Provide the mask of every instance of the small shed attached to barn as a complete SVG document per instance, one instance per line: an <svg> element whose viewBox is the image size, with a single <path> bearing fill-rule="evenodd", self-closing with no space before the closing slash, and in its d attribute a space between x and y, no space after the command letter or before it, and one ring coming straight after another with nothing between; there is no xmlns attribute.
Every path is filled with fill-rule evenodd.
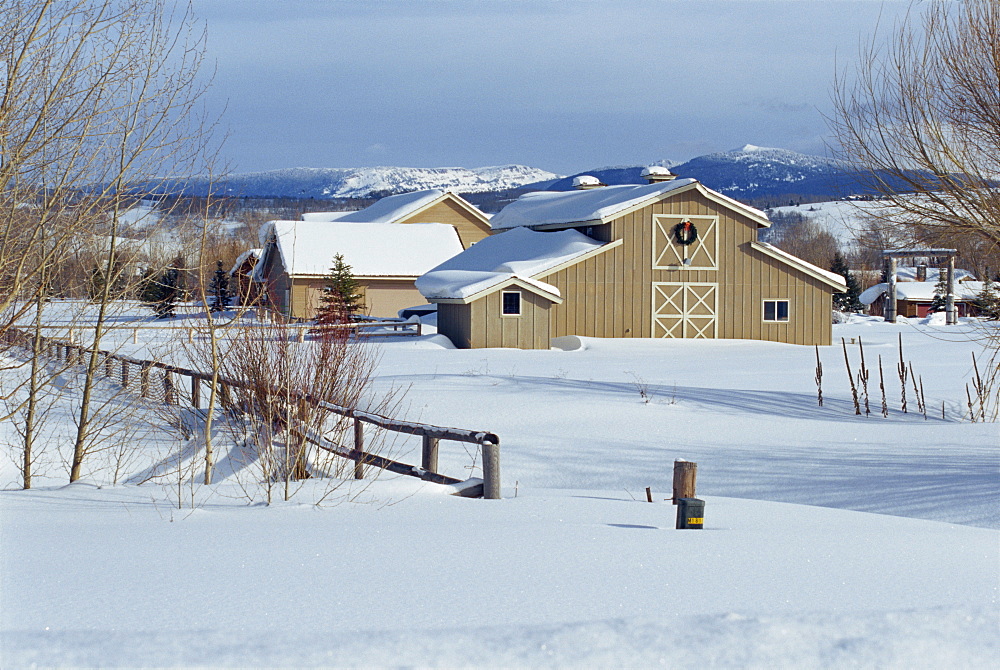
<svg viewBox="0 0 1000 670"><path fill-rule="evenodd" d="M847 290L843 278L757 240L757 231L771 224L763 213L708 188L693 179L671 179L671 175L652 174L648 185L604 186L581 182L579 191L526 193L491 219L494 235L438 266L417 282L422 294L439 308L438 329L461 347L503 346L547 349L551 338L569 335L604 337L756 339L801 344L830 344L832 331L831 294Z"/></svg>
<svg viewBox="0 0 1000 670"><path fill-rule="evenodd" d="M430 189L389 196L381 199L365 209L346 212L321 212L303 213L302 221L321 222L338 222L410 224L415 223L441 223L454 225L464 249L491 234L489 217L459 195L448 190Z"/></svg>
<svg viewBox="0 0 1000 670"><path fill-rule="evenodd" d="M462 251L462 246L454 226L440 223L422 223L402 226L394 223L360 223L301 221L272 221L262 226L260 234L263 251L254 271L253 280L264 285L268 302L275 310L288 317L299 319L312 319L320 304L319 298L328 279L335 254L342 254L360 286L367 315L379 317L395 317L399 309L424 302L413 282L423 273Z"/></svg>

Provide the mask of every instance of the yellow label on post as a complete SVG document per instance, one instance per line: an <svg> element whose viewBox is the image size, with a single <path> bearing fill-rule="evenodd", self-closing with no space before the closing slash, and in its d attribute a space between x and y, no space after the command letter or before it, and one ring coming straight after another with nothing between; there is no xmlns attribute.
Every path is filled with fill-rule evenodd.
<svg viewBox="0 0 1000 670"><path fill-rule="evenodd" d="M698 518L690 517L688 518L687 519L687 523L690 524L703 524L703 518Z"/></svg>

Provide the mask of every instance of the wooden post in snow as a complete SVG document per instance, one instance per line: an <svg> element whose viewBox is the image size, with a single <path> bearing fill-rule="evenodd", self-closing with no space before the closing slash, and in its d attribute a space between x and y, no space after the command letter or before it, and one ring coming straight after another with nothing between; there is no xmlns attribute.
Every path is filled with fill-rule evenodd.
<svg viewBox="0 0 1000 670"><path fill-rule="evenodd" d="M438 447L439 439L424 435L422 439L422 469L429 472L438 473L438 455L439 451Z"/></svg>
<svg viewBox="0 0 1000 670"><path fill-rule="evenodd" d="M955 303L955 255L951 254L948 256L946 281L947 291L945 299L946 325L957 325L957 311Z"/></svg>
<svg viewBox="0 0 1000 670"><path fill-rule="evenodd" d="M191 379L191 401L192 407L196 409L200 408L200 378L192 374Z"/></svg>
<svg viewBox="0 0 1000 670"><path fill-rule="evenodd" d="M128 361L122 360L121 365L122 388L127 389L129 381L129 367Z"/></svg>
<svg viewBox="0 0 1000 670"><path fill-rule="evenodd" d="M673 495L672 502L676 505L679 498L692 498L696 497L696 485L697 463L679 459L674 461L673 480Z"/></svg>
<svg viewBox="0 0 1000 670"><path fill-rule="evenodd" d="M885 322L895 323L897 314L897 283L896 279L897 269L897 259L894 257L890 257L887 263L887 290L885 299L884 318Z"/></svg>
<svg viewBox="0 0 1000 670"><path fill-rule="evenodd" d="M141 368L140 373L140 396L144 398L149 396L149 387L150 367L144 364Z"/></svg>
<svg viewBox="0 0 1000 670"><path fill-rule="evenodd" d="M483 499L501 499L500 480L500 470L499 445L488 442L482 442L483 471Z"/></svg>
<svg viewBox="0 0 1000 670"><path fill-rule="evenodd" d="M164 371L163 381L164 399L165 404L174 404L174 383L171 371Z"/></svg>
<svg viewBox="0 0 1000 670"><path fill-rule="evenodd" d="M364 433L362 421L354 419L354 440L355 460L354 475L355 479L364 479L364 461L363 457L364 441Z"/></svg>

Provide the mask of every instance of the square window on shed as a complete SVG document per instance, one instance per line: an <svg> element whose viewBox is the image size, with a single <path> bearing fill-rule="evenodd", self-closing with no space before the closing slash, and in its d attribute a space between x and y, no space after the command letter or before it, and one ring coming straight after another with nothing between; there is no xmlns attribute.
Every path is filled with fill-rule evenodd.
<svg viewBox="0 0 1000 670"><path fill-rule="evenodd" d="M789 321L789 300L765 300L763 303L763 320L766 322L785 322Z"/></svg>
<svg viewBox="0 0 1000 670"><path fill-rule="evenodd" d="M521 291L504 291L502 294L502 315L512 316L521 315Z"/></svg>

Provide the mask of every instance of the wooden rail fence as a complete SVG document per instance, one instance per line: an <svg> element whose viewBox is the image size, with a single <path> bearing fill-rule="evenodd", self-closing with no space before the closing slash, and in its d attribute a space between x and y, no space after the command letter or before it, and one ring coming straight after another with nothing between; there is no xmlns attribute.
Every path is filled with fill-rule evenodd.
<svg viewBox="0 0 1000 670"><path fill-rule="evenodd" d="M288 400L310 404L318 408L349 419L353 422L353 445L349 447L337 444L320 435L299 426L291 427L303 438L322 449L353 461L355 478L363 479L365 466L370 466L436 483L452 485L468 484L457 489L460 496L500 499L499 436L489 432L459 429L405 421L330 403L301 392L293 391L282 395ZM137 384L139 393L144 398L161 399L165 404L180 405L186 403L197 410L201 408L201 385L210 384L212 375L155 361L131 358L98 349L102 364L99 368L105 377L116 379L126 389ZM364 450L364 423L392 432L422 436L421 466L408 465ZM483 476L481 484L448 476L438 472L439 444L442 440L475 444L481 448ZM41 349L44 356L78 366L91 348L61 339L42 336ZM3 333L2 341L9 346L31 349L34 335L11 327ZM251 389L252 385L236 380L219 377L217 383L223 407L235 388ZM178 385L178 378L187 378L187 388L182 390Z"/></svg>

